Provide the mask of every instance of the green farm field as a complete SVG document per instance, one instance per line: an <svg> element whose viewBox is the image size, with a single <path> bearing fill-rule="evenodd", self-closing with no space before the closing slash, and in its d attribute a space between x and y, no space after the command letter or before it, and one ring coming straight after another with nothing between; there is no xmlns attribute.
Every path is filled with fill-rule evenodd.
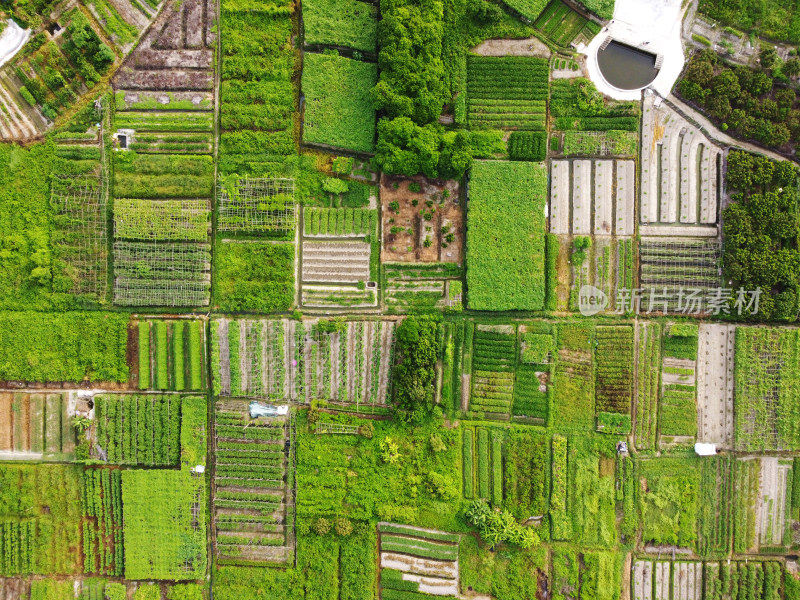
<svg viewBox="0 0 800 600"><path fill-rule="evenodd" d="M691 53L665 101L652 93L605 96L584 50L625 4L607 0L222 0L0 1L0 45L20 41L0 71L0 600L800 600L800 425L800 227L798 61L790 47L766 48L767 40L792 42L798 8L786 0L700 0L698 14L754 36L750 61L724 55L724 47ZM678 22L654 25L682 36Z"/></svg>

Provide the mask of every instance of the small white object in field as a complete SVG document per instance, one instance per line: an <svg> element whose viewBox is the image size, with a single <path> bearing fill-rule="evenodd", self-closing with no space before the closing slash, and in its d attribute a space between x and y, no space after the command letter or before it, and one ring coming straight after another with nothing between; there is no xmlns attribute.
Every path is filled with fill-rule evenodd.
<svg viewBox="0 0 800 600"><path fill-rule="evenodd" d="M716 443L695 443L695 451L697 455L702 456L713 456L717 454Z"/></svg>

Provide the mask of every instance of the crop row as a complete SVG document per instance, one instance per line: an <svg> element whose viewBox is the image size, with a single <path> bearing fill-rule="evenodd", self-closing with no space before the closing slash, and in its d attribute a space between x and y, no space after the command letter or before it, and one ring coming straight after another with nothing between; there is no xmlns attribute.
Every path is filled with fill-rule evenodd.
<svg viewBox="0 0 800 600"><path fill-rule="evenodd" d="M380 545L382 552L397 552L435 560L439 560L454 561L458 559L458 545L444 544L434 542L419 538L406 537L394 534L382 535Z"/></svg>
<svg viewBox="0 0 800 600"><path fill-rule="evenodd" d="M121 471L117 469L85 469L81 475L81 495L84 519L83 526L84 530L83 541L84 572L88 574L94 573L119 576L123 574L124 563L123 556Z"/></svg>
<svg viewBox="0 0 800 600"><path fill-rule="evenodd" d="M596 409L598 413L602 411L628 414L630 410L630 405L633 389L633 328L627 327L600 327L596 328L597 346L595 350L596 360Z"/></svg>
<svg viewBox="0 0 800 600"><path fill-rule="evenodd" d="M203 389L205 374L203 367L204 333L204 323L198 319L188 321L141 321L138 325L139 347L139 389L173 390L178 391Z"/></svg>
<svg viewBox="0 0 800 600"><path fill-rule="evenodd" d="M552 530L552 538L558 540L565 540L570 538L572 534L572 528L567 509L567 438L557 435L553 435L552 443L551 484L550 511Z"/></svg>
<svg viewBox="0 0 800 600"><path fill-rule="evenodd" d="M118 112L115 116L115 126L120 129L132 129L137 131L194 132L213 132L213 113L209 112L183 113L178 114L150 112Z"/></svg>
<svg viewBox="0 0 800 600"><path fill-rule="evenodd" d="M114 464L170 465L177 464L180 453L180 434L181 400L176 396L109 396L95 396L95 416L97 444L107 456L107 462Z"/></svg>
<svg viewBox="0 0 800 600"><path fill-rule="evenodd" d="M377 218L377 211L368 209L337 208L324 208L306 207L304 211L304 235L370 235L374 234Z"/></svg>
<svg viewBox="0 0 800 600"><path fill-rule="evenodd" d="M657 407L659 392L659 377L661 370L661 326L655 322L639 325L638 372L638 384L636 410L635 446L641 450L654 449L656 439Z"/></svg>

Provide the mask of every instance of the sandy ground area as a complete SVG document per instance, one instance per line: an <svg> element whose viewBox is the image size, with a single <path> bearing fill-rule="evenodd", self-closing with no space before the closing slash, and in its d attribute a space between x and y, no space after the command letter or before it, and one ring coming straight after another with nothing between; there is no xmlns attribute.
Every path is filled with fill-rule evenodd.
<svg viewBox="0 0 800 600"><path fill-rule="evenodd" d="M487 40L470 51L476 54L486 56L504 56L508 55L519 56L534 56L546 58L550 58L551 54L550 49L542 42L534 37L516 40L498 39Z"/></svg>

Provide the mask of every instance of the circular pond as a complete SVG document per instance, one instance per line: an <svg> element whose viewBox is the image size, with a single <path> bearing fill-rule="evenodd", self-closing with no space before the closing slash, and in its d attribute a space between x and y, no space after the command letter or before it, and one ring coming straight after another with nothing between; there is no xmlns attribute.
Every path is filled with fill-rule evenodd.
<svg viewBox="0 0 800 600"><path fill-rule="evenodd" d="M605 49L599 50L597 56L599 68L606 81L615 87L622 90L634 90L643 88L652 82L658 74L655 55L613 40Z"/></svg>

